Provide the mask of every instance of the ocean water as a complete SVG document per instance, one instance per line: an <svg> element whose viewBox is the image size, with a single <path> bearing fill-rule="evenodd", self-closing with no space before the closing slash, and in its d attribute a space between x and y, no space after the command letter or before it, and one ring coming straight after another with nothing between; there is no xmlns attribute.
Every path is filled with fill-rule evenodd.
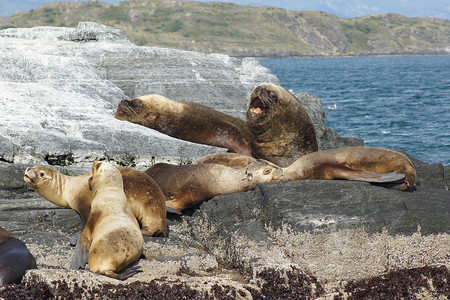
<svg viewBox="0 0 450 300"><path fill-rule="evenodd" d="M366 146L379 146L404 151L425 162L439 162L450 166L450 56L421 56L419 57L385 57L339 58L281 59L261 60L261 64L270 69L280 80L281 85L298 93L305 92L322 99L326 125L344 136L354 136L364 139Z"/></svg>

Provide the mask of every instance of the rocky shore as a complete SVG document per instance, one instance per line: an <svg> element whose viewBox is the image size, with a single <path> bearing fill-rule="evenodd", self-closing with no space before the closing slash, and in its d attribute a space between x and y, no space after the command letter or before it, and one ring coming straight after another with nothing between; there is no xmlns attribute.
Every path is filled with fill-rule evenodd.
<svg viewBox="0 0 450 300"><path fill-rule="evenodd" d="M450 168L439 163L427 164L411 158L417 170L417 187L415 191L402 192L360 182L336 181L311 181L266 183L249 192L219 196L187 211L182 216L168 215L169 236L164 238L145 238L144 255L160 257L138 261L144 271L124 282L69 268L73 249L69 242L70 236L82 229L81 221L74 211L57 207L30 190L23 180L24 169L34 165L48 165L70 175L78 175L87 171L94 160L108 160L115 164L143 170L156 162L189 163L203 155L226 150L177 140L140 126L114 119L115 106L122 100L153 93L159 93L176 100L195 101L238 117L244 118L248 97L254 86L262 82L279 83L277 78L254 58L238 59L227 56L160 48L139 47L130 43L122 32L114 28L86 22L75 28L40 27L27 29L19 28L0 31L0 60L3 66L0 76L0 225L24 242L36 258L39 269L27 272L21 284L0 287L0 298L11 299L87 298L212 299L291 299L431 298L443 299L450 294L449 276L450 258ZM297 95L313 120L321 149L364 144L359 138L345 138L324 125L321 100L303 92Z"/></svg>

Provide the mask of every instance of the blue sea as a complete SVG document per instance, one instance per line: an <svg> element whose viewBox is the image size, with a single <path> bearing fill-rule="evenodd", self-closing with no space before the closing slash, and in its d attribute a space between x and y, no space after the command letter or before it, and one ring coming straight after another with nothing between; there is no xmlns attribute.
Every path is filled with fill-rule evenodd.
<svg viewBox="0 0 450 300"><path fill-rule="evenodd" d="M341 136L352 136L362 138L367 146L379 146L404 151L425 162L431 163L439 162L450 166L450 56L412 56L410 57L370 57L346 58L276 59L261 60L261 64L271 70L280 80L281 85L298 93L305 92L322 99L326 125L340 133Z"/></svg>

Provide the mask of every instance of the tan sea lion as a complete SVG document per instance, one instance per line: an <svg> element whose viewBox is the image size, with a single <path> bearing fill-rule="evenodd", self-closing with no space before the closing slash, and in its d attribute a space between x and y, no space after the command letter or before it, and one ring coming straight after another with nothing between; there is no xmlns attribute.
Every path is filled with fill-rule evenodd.
<svg viewBox="0 0 450 300"><path fill-rule="evenodd" d="M14 283L19 284L26 272L28 270L37 268L35 259L23 242L15 238L6 230L0 226L0 287L5 285Z"/></svg>
<svg viewBox="0 0 450 300"><path fill-rule="evenodd" d="M198 159L194 164L218 164L226 166L233 167L242 168L248 165L257 163L262 160L256 159L250 156L240 154L236 153L225 152L221 153L215 153L204 156Z"/></svg>
<svg viewBox="0 0 450 300"><path fill-rule="evenodd" d="M122 176L117 168L106 162L95 161L92 166L92 174L88 181L89 187L93 195L90 214L85 227L80 236L71 265L72 269L84 268L87 255L90 270L95 273L122 280L126 279L141 271L137 268L126 268L132 263L138 260L142 254L144 241L137 222L127 201L124 191Z"/></svg>
<svg viewBox="0 0 450 300"><path fill-rule="evenodd" d="M250 141L250 145L252 150L252 156L270 161L282 167L287 167L297 159L306 154L313 152L318 151L318 146L314 127L306 111L297 99L281 86L269 83L264 83L257 86L251 94L247 112L247 124L252 134Z"/></svg>
<svg viewBox="0 0 450 300"><path fill-rule="evenodd" d="M79 213L85 225L89 216L91 203L93 195L89 188L88 180L91 176L91 172L85 174L80 176L66 176L55 170L47 167L36 166L25 171L24 179L36 192L49 201L59 206L73 209ZM122 173L124 189L129 204L136 218L142 226L142 234L149 236L167 236L165 197L161 190L154 180L144 173L130 168L116 167Z"/></svg>
<svg viewBox="0 0 450 300"><path fill-rule="evenodd" d="M227 148L232 152L251 155L250 145L249 147L250 132L245 121L223 113L216 110L200 104L192 102L180 102L172 100L160 95L153 94L153 95L144 96L130 100L122 100L119 105L115 114L115 118L127 121L151 128L168 135L176 138L192 142Z"/></svg>
<svg viewBox="0 0 450 300"><path fill-rule="evenodd" d="M247 191L253 189L259 184L263 182L278 181L282 178L282 173L281 169L263 162L259 162L239 169L216 164L174 165L163 163L156 164L144 172L155 180L169 199L166 203L166 205L180 211L190 206L194 205L218 195Z"/></svg>
<svg viewBox="0 0 450 300"><path fill-rule="evenodd" d="M396 182L400 184L399 189L404 190L413 187L415 183L416 173L414 166L410 160L403 154L386 148L367 147L361 146L327 150L306 154L298 159L288 167L283 168L284 176L284 180L300 180L323 179L342 179L384 183L389 182Z"/></svg>

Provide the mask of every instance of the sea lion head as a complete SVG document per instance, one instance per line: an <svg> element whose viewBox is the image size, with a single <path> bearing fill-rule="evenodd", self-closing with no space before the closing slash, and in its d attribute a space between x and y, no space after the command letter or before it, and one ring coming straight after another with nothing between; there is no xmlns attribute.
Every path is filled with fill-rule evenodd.
<svg viewBox="0 0 450 300"><path fill-rule="evenodd" d="M263 161L247 166L245 169L245 173L247 177L248 182L254 182L258 184L264 182L272 182L281 181L283 178L283 169L269 162Z"/></svg>
<svg viewBox="0 0 450 300"><path fill-rule="evenodd" d="M89 183L89 187L91 191L98 190L104 187L107 187L112 185L123 189L123 181L122 176L119 170L115 167L109 163L105 162L98 161L94 161L92 165L92 174L88 181Z"/></svg>
<svg viewBox="0 0 450 300"><path fill-rule="evenodd" d="M182 108L173 101L161 95L155 94L143 96L129 100L122 100L118 106L115 114L115 118L121 120L130 122L161 131L164 123L173 121L172 115L181 113Z"/></svg>
<svg viewBox="0 0 450 300"><path fill-rule="evenodd" d="M288 109L292 110L296 106L300 106L298 100L281 86L270 83L262 83L255 88L251 94L246 117L249 127L265 127L266 124L272 124L275 120L276 117L276 122L283 122L284 117L282 116L286 115L286 106L289 105Z"/></svg>
<svg viewBox="0 0 450 300"><path fill-rule="evenodd" d="M37 191L43 188L44 188L50 184L55 176L55 170L52 169L47 167L40 166L36 166L31 168L27 168L24 175L24 179L27 184L35 190Z"/></svg>
<svg viewBox="0 0 450 300"><path fill-rule="evenodd" d="M135 99L129 100L123 99L119 104L116 111L115 116L116 119L129 121L134 123L135 122L141 119L140 116L142 108L143 108L144 104L140 99L136 98Z"/></svg>

